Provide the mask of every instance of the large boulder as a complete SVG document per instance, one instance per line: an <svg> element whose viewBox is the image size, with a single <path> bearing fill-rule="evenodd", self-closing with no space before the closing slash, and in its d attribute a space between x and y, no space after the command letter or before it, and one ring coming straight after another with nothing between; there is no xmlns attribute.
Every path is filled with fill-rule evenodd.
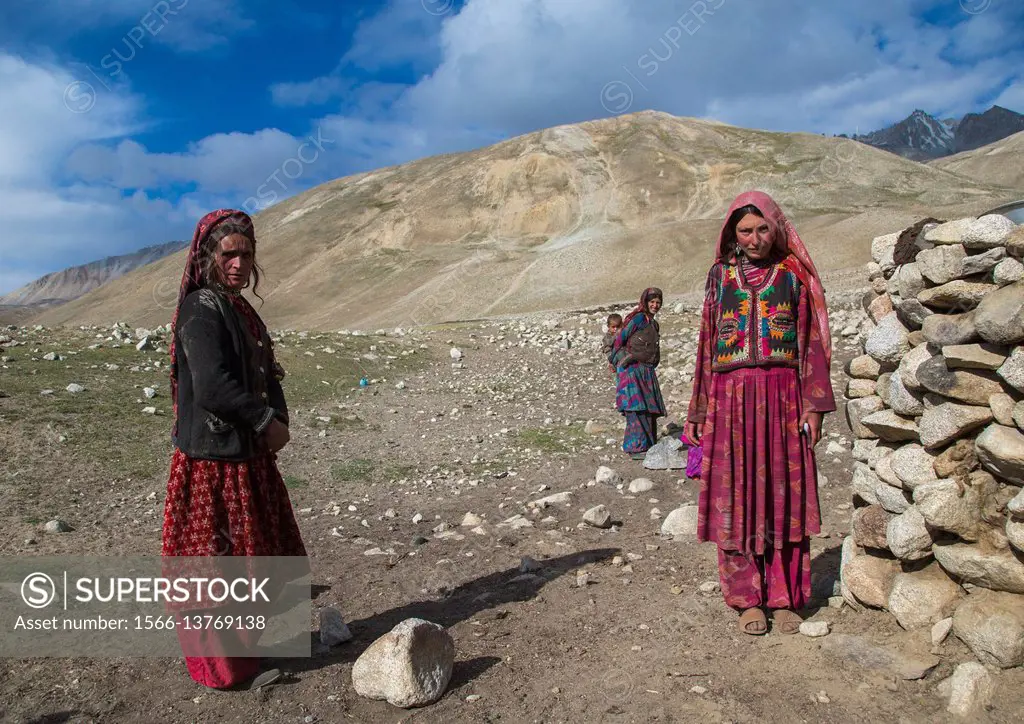
<svg viewBox="0 0 1024 724"><path fill-rule="evenodd" d="M1003 668L1010 668L1024 664L1024 598L1015 594L990 591L981 591L972 595L958 607L953 617L953 631L971 650L981 662Z"/></svg>
<svg viewBox="0 0 1024 724"><path fill-rule="evenodd" d="M886 532L888 523L893 516L878 505L871 505L855 511L852 522L852 534L857 545L866 548L887 549Z"/></svg>
<svg viewBox="0 0 1024 724"><path fill-rule="evenodd" d="M918 382L927 390L968 404L982 406L987 405L990 396L1002 391L1002 383L991 373L949 369L943 355L936 355L918 367L916 375Z"/></svg>
<svg viewBox="0 0 1024 724"><path fill-rule="evenodd" d="M934 284L941 285L956 279L960 277L963 262L967 255L966 249L961 245L944 245L918 252L916 263L920 269L920 274Z"/></svg>
<svg viewBox="0 0 1024 724"><path fill-rule="evenodd" d="M918 294L918 300L924 304L933 308L948 310L961 310L974 308L990 293L997 290L998 286L994 284L967 281L958 279L939 286L926 289Z"/></svg>
<svg viewBox="0 0 1024 724"><path fill-rule="evenodd" d="M962 261L961 268L961 275L965 277L970 276L984 274L996 267L1000 262L1006 258L1006 249L998 247L986 251L968 256Z"/></svg>
<svg viewBox="0 0 1024 724"><path fill-rule="evenodd" d="M947 479L927 482L918 485L913 492L913 501L930 529L948 531L967 541L977 541L979 527L981 523L981 502L979 492L972 486L960 487L954 480Z"/></svg>
<svg viewBox="0 0 1024 724"><path fill-rule="evenodd" d="M909 331L899 320L894 311L881 319L876 327L869 334L865 343L865 352L881 364L888 365L895 367L910 349L910 345L908 339Z"/></svg>
<svg viewBox="0 0 1024 724"><path fill-rule="evenodd" d="M941 447L964 436L993 419L991 408L987 406L982 407L966 405L950 402L943 402L931 406L927 405L919 423L920 441L924 448L931 450Z"/></svg>
<svg viewBox="0 0 1024 724"><path fill-rule="evenodd" d="M890 464L893 471L903 486L910 490L914 490L920 484L937 478L934 470L935 454L925 450L918 444L909 444L901 447L890 456Z"/></svg>
<svg viewBox="0 0 1024 724"><path fill-rule="evenodd" d="M902 359L897 370L900 376L901 384L911 391L920 391L924 389L917 379L916 374L921 365L933 357L934 355L928 344L923 344L914 348L907 354Z"/></svg>
<svg viewBox="0 0 1024 724"><path fill-rule="evenodd" d="M860 603L875 608L886 608L894 579L899 570L898 561L871 555L858 555L841 568L841 578L843 583Z"/></svg>
<svg viewBox="0 0 1024 724"><path fill-rule="evenodd" d="M997 373L1006 383L1018 391L1024 392L1024 346L1019 346L1014 348L1011 354L998 368Z"/></svg>
<svg viewBox="0 0 1024 724"><path fill-rule="evenodd" d="M923 396L921 392L909 389L903 382L902 374L899 369L891 374L889 381L889 388L887 397L889 405L897 414L908 417L914 417L923 413L924 409Z"/></svg>
<svg viewBox="0 0 1024 724"><path fill-rule="evenodd" d="M987 296L974 311L974 324L978 334L985 340L993 344L1009 346L1024 341L1024 282L1019 282L998 289Z"/></svg>
<svg viewBox="0 0 1024 724"><path fill-rule="evenodd" d="M1001 287L1021 281L1024 277L1024 265L1016 259L1008 258L998 263L992 271L992 279L995 284Z"/></svg>
<svg viewBox="0 0 1024 724"><path fill-rule="evenodd" d="M935 315L935 312L924 305L915 296L911 298L902 298L893 300L893 304L898 318L908 329L915 330L921 330L926 319L931 316Z"/></svg>
<svg viewBox="0 0 1024 724"><path fill-rule="evenodd" d="M976 454L982 466L998 477L1017 485L1024 485L1024 435L1016 429L992 423L976 438Z"/></svg>
<svg viewBox="0 0 1024 724"><path fill-rule="evenodd" d="M411 618L403 621L388 633L372 643L355 662L352 671L352 681L356 693L367 698L387 701L395 706L406 708L426 705L437 701L446 690L452 674L455 656L454 642L444 627L422 619Z"/></svg>
<svg viewBox="0 0 1024 724"><path fill-rule="evenodd" d="M963 218L943 223L924 231L924 239L935 244L961 244L965 236L968 232L974 219L972 218Z"/></svg>
<svg viewBox="0 0 1024 724"><path fill-rule="evenodd" d="M912 418L903 417L891 410L883 410L867 416L861 422L863 426L870 430L882 440L891 442L912 441L920 440L918 426Z"/></svg>
<svg viewBox="0 0 1024 724"><path fill-rule="evenodd" d="M961 439L944 450L935 458L933 467L937 478L947 478L961 475L965 475L978 468L979 464L975 451L975 444L973 439Z"/></svg>
<svg viewBox="0 0 1024 724"><path fill-rule="evenodd" d="M976 317L977 309L963 314L934 314L923 320L921 331L927 341L940 348L949 345L959 345L975 341L979 335L976 325Z"/></svg>
<svg viewBox="0 0 1024 724"><path fill-rule="evenodd" d="M995 688L995 684L991 676L984 666L974 661L959 663L950 677L940 684L940 691L949 698L946 710L953 715L969 721L980 721L990 704Z"/></svg>
<svg viewBox="0 0 1024 724"><path fill-rule="evenodd" d="M911 506L904 512L890 519L886 532L886 539L890 550L898 559L906 561L915 561L930 557L934 540L932 534L928 529L923 517L916 507Z"/></svg>
<svg viewBox="0 0 1024 724"><path fill-rule="evenodd" d="M953 580L936 563L930 563L921 570L899 572L894 578L887 606L904 629L913 629L929 626L952 615L964 592L962 588Z"/></svg>
<svg viewBox="0 0 1024 724"><path fill-rule="evenodd" d="M848 423L854 435L859 438L873 438L878 437L875 433L861 423L864 418L883 409L884 405L882 399L876 395L848 401L845 406Z"/></svg>
<svg viewBox="0 0 1024 724"><path fill-rule="evenodd" d="M969 249L989 249L1004 246L1005 240L1016 229L1016 224L1008 218L1000 214L990 214L978 218L971 222L962 236L962 244Z"/></svg>
<svg viewBox="0 0 1024 724"><path fill-rule="evenodd" d="M903 300L915 299L918 293L926 288L921 269L919 263L913 262L901 266L897 272L896 276L899 295Z"/></svg>
<svg viewBox="0 0 1024 724"><path fill-rule="evenodd" d="M875 381L882 372L882 367L877 360L873 359L870 355L862 355L852 359L848 366L847 372L850 377Z"/></svg>
<svg viewBox="0 0 1024 724"><path fill-rule="evenodd" d="M942 353L947 366L952 369L971 369L996 370L1006 361L1007 357L1004 348L986 343L962 345L950 345L943 348Z"/></svg>
<svg viewBox="0 0 1024 724"><path fill-rule="evenodd" d="M960 580L985 588L1019 594L1024 593L1024 563L1008 549L995 549L980 545L961 543L936 542L932 547L932 553L944 569Z"/></svg>

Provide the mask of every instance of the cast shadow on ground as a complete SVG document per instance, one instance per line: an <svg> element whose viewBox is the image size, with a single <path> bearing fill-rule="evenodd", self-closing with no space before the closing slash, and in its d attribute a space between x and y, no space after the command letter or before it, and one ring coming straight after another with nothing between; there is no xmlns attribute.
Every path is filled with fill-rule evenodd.
<svg viewBox="0 0 1024 724"><path fill-rule="evenodd" d="M354 662L371 643L407 618L421 618L448 628L486 610L510 603L527 601L535 597L546 584L581 566L610 559L621 551L616 548L603 548L583 551L541 561L541 569L525 575L516 567L492 573L463 583L442 599L415 601L363 619L347 622L354 638L349 642L307 658L290 658L276 659L274 665L293 674ZM452 682L467 683L501 660L494 657L480 657L469 661L457 662ZM317 652L319 647L319 631L312 633L312 651Z"/></svg>
<svg viewBox="0 0 1024 724"><path fill-rule="evenodd" d="M802 617L806 619L814 615L823 607L827 607L829 598L838 594L836 584L840 577L841 545L837 545L830 548L825 548L811 559L811 575L812 589L811 598L807 606L801 613Z"/></svg>

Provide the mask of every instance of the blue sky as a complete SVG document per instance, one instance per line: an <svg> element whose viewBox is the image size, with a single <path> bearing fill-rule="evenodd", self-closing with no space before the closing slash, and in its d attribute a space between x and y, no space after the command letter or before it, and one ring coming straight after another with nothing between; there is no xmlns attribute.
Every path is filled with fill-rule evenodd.
<svg viewBox="0 0 1024 724"><path fill-rule="evenodd" d="M172 239L188 239L196 220L211 207L232 206L256 210L330 179L439 153L473 148L540 128L649 109L771 130L833 133L873 130L901 119L918 107L944 118L986 109L994 102L1024 113L1024 4L1017 0L819 0L420 0L328 1L310 0L4 0L0 11L0 294L45 273Z"/></svg>

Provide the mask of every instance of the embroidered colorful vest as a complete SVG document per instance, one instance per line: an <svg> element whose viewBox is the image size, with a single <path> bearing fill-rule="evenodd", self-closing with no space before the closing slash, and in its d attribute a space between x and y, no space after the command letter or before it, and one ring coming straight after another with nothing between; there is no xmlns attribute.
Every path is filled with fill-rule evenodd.
<svg viewBox="0 0 1024 724"><path fill-rule="evenodd" d="M796 313L799 301L800 283L796 275L783 264L775 264L759 285L749 284L744 281L736 266L721 264L719 268L719 278L716 309L717 339L714 340L712 370L724 371L742 367L769 365L797 367L799 363Z"/></svg>

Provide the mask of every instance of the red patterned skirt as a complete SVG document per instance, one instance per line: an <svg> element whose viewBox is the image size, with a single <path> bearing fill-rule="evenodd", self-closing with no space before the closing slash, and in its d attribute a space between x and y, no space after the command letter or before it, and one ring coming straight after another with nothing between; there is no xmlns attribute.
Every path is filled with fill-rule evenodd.
<svg viewBox="0 0 1024 724"><path fill-rule="evenodd" d="M812 449L799 430L799 420L802 410L798 374L795 368L772 367L768 368L743 368L714 375L703 434L702 486L699 497L698 540L714 542L722 549L763 555L767 549L780 549L821 531L815 460Z"/></svg>
<svg viewBox="0 0 1024 724"><path fill-rule="evenodd" d="M276 464L276 455L267 453L241 463L192 459L176 448L172 458L165 505L162 548L163 556L209 557L214 556L307 556L285 485ZM255 650L261 632L187 630L179 626L178 633L190 675L198 683L215 688L228 688L247 682L259 673L259 659L253 656L227 656L226 651ZM206 656L188 656L190 652L203 651ZM164 565L175 569L176 564L169 562ZM205 611L186 611L193 615Z"/></svg>
<svg viewBox="0 0 1024 724"><path fill-rule="evenodd" d="M230 462L192 459L176 448L172 458L165 505L162 547L162 556L306 556L306 552L285 485L276 464L276 455L265 453L244 462Z"/></svg>

